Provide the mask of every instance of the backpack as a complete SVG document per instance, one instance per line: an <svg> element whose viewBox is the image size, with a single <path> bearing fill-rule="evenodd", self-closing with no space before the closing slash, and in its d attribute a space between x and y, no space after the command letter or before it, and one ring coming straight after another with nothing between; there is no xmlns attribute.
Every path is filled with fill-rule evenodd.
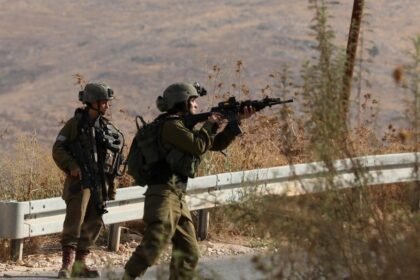
<svg viewBox="0 0 420 280"><path fill-rule="evenodd" d="M146 123L141 116L137 116L136 119L137 132L131 144L127 160L127 173L133 177L136 184L144 187L149 184L152 178L152 171L157 163L165 160L166 153L160 142L161 129L165 119L159 117L150 123ZM142 126L140 127L138 120L141 120Z"/></svg>

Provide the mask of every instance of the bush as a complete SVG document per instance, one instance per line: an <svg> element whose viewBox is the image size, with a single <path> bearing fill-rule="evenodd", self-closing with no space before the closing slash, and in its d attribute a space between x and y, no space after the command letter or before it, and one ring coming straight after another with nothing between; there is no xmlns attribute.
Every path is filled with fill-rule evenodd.
<svg viewBox="0 0 420 280"><path fill-rule="evenodd" d="M9 200L26 201L57 196L61 195L64 177L62 173L56 166L51 155L51 150L41 146L37 141L36 135L33 136L19 137L15 145L11 151L0 155L0 200Z"/></svg>

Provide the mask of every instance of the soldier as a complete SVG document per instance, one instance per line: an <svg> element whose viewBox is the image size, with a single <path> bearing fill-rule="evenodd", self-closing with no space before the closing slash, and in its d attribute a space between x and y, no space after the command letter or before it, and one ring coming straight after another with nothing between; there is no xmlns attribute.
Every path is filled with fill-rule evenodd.
<svg viewBox="0 0 420 280"><path fill-rule="evenodd" d="M209 150L220 151L226 148L235 138L234 133L227 127L222 115L216 113L210 116L199 130L195 130L186 126L183 120L184 116L197 113L198 109L197 99L199 95L196 88L192 85L184 83L177 83L169 86L163 93L163 97L159 96L156 102L159 110L165 113L156 118L162 122L160 142L167 154L164 161L157 163L152 173L152 178L145 193L144 220L146 224L146 230L142 241L126 264L123 279L132 279L143 274L149 266L153 265L169 241L171 241L173 246L170 267L170 279L193 279L199 256L198 245L194 227L185 198L188 177L193 177L203 154ZM255 112L252 108L245 108L239 119L247 118Z"/></svg>
<svg viewBox="0 0 420 280"><path fill-rule="evenodd" d="M106 213L105 206L105 200L115 200L116 188L114 181L116 171L111 168L121 154L123 143L123 135L103 116L109 108L114 95L113 90L104 83L88 83L79 94L79 100L85 104L85 108L79 108L75 111L75 115L66 123L59 133L53 147L53 158L59 168L66 173L63 193L62 197L66 204L66 212L61 241L62 249L62 266L58 274L58 278L83 277L96 277L100 275L97 270L86 265L86 259L99 234L103 224L102 214Z"/></svg>

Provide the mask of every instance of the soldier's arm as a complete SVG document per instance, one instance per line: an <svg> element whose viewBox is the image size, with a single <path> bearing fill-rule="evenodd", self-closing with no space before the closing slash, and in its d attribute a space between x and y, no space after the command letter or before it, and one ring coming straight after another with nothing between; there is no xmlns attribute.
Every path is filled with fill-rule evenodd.
<svg viewBox="0 0 420 280"><path fill-rule="evenodd" d="M229 126L226 126L222 132L216 135L213 145L211 149L213 151L220 151L225 149L232 143L235 138L235 136L233 132L229 129ZM238 117L240 121L241 120L247 119L256 113L255 109L247 106L243 108L243 112L239 113Z"/></svg>
<svg viewBox="0 0 420 280"><path fill-rule="evenodd" d="M213 144L211 148L212 151L220 151L225 149L232 143L235 138L235 136L233 132L227 127L225 127L225 129L221 132L219 133L215 136Z"/></svg>
<svg viewBox="0 0 420 280"><path fill-rule="evenodd" d="M77 162L76 161L69 151L69 144L76 139L78 131L78 124L76 119L72 118L66 123L59 133L53 146L52 155L55 162L60 169L67 173L78 168Z"/></svg>
<svg viewBox="0 0 420 280"><path fill-rule="evenodd" d="M162 130L162 136L163 144L169 145L184 152L197 156L200 156L210 149L212 147L215 135L216 130L213 124L209 122L205 122L201 129L197 131L192 131L185 127L181 120L169 120L164 123Z"/></svg>

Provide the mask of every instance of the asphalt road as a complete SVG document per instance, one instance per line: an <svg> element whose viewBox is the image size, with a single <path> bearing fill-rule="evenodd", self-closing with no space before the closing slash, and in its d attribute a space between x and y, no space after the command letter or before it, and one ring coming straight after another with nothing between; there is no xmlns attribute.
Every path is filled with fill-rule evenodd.
<svg viewBox="0 0 420 280"><path fill-rule="evenodd" d="M215 259L206 257L201 258L200 261L198 270L202 279L233 279L250 280L263 279L263 275L255 270L251 262L252 255L238 255L236 256L222 256ZM18 273L9 272L2 277L0 279L52 279L57 277L57 271L34 272L28 271L26 272L16 272ZM159 266L154 266L148 270L142 279L148 280L157 279L168 279L168 268L169 264L163 264ZM102 269L100 279L121 279L123 272L123 267L106 268Z"/></svg>

